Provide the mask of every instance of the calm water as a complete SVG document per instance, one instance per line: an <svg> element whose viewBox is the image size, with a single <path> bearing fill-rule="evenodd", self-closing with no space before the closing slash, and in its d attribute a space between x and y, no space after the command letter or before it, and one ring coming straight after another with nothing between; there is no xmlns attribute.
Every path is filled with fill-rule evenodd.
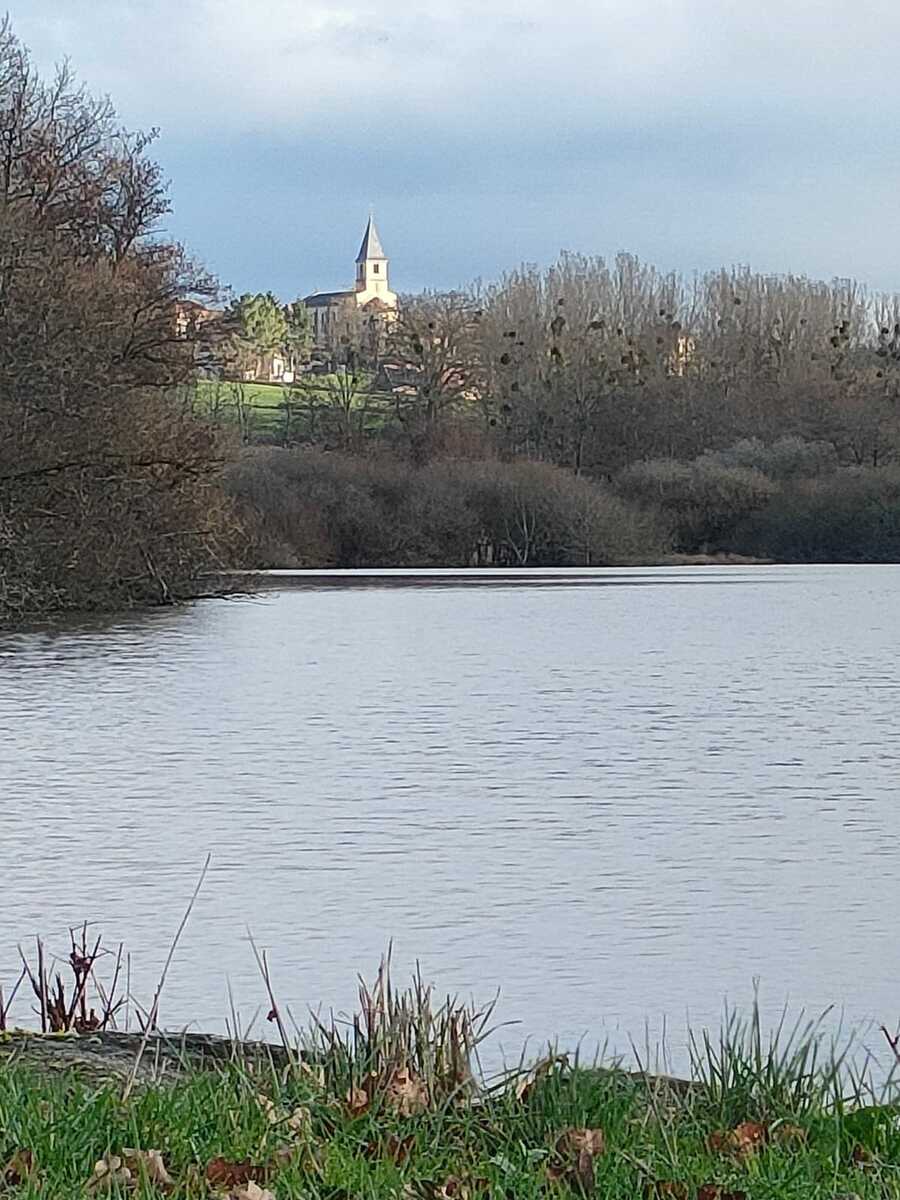
<svg viewBox="0 0 900 1200"><path fill-rule="evenodd" d="M277 991L301 1015L310 1003L344 1007L353 1000L355 972L371 968L391 937L402 969L420 957L425 974L441 985L486 999L500 985L502 1016L522 1022L500 1039L511 1052L527 1037L624 1044L667 1021L677 1060L685 1021L717 1023L725 998L744 1005L758 976L767 1006L843 1007L850 1022L896 1021L900 1014L896 921L900 884L897 802L900 761L900 567L596 572L524 582L327 580L312 588L287 578L264 597L0 638L0 862L0 980L14 975L16 941L40 930L62 951L68 924L87 918L135 953L135 987L147 997L207 851L214 860L166 991L163 1021L222 1029L230 987L245 1022L264 1001L245 931L270 948Z"/></svg>

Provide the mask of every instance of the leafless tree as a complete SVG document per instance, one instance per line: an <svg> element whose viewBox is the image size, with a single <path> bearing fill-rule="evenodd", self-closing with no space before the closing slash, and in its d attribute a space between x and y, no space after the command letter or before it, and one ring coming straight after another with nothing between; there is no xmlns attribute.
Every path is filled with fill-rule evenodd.
<svg viewBox="0 0 900 1200"><path fill-rule="evenodd" d="M168 207L159 169L145 154L151 138L119 130L110 102L91 99L64 67L50 85L41 82L7 22L0 29L0 531L0 615L54 607L167 602L197 589L200 572L222 561L232 521L216 480L226 453L219 434L178 401L178 390L194 378L192 337L178 336L175 306L183 297L211 297L215 288L178 247L159 239L156 223Z"/></svg>

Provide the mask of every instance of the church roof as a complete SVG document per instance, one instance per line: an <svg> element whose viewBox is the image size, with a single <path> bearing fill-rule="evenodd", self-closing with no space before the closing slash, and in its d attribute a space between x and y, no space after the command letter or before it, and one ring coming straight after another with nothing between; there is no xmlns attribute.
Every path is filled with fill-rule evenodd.
<svg viewBox="0 0 900 1200"><path fill-rule="evenodd" d="M323 307L330 306L353 297L357 294L353 291L347 290L343 291L319 292L305 297L303 303L308 307Z"/></svg>
<svg viewBox="0 0 900 1200"><path fill-rule="evenodd" d="M386 255L383 249L374 221L374 217L370 216L356 262L361 263L374 259L386 260Z"/></svg>

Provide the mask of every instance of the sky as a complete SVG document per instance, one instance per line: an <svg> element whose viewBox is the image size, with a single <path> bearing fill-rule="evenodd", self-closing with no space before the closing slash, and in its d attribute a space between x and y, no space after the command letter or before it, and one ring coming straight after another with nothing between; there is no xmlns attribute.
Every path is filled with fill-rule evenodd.
<svg viewBox="0 0 900 1200"><path fill-rule="evenodd" d="M396 290L445 289L494 278L524 262L548 265L565 249L610 258L621 249L685 274L742 262L766 272L856 278L877 289L900 291L900 146L898 138L900 7L894 0L386 0L12 0L12 25L44 72L66 56L92 91L110 94L128 127L160 129L155 151L170 180L173 209L166 229L235 292L271 289L284 298L352 285L354 261L370 207L374 208Z"/></svg>

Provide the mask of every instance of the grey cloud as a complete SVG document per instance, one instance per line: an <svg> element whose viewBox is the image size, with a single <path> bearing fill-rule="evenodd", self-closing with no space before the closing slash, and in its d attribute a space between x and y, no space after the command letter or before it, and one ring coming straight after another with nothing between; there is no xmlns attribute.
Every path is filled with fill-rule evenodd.
<svg viewBox="0 0 900 1200"><path fill-rule="evenodd" d="M92 85L113 95L130 124L163 126L160 153L173 178L176 211L171 227L236 286L313 287L341 283L343 240L353 241L371 200L377 203L402 286L454 284L568 247L609 254L625 245L668 266L690 269L740 259L771 269L862 275L880 286L900 286L894 207L900 170L891 149L890 116L900 97L894 52L900 38L900 7L881 0L757 0L752 6L700 0L407 0L390 6L368 0L30 0L18 26L44 66L67 51Z"/></svg>

